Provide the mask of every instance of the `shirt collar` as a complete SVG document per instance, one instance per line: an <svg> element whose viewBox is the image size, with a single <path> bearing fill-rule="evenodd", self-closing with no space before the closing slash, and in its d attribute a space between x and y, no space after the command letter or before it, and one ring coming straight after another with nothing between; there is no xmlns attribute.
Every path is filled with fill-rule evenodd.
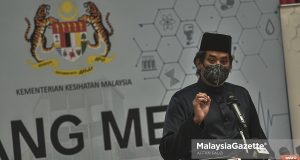
<svg viewBox="0 0 300 160"><path fill-rule="evenodd" d="M206 84L200 79L202 78L199 78L197 83L201 89L202 90L209 93L221 93L223 92L225 88L226 82L222 85L218 87L213 87Z"/></svg>

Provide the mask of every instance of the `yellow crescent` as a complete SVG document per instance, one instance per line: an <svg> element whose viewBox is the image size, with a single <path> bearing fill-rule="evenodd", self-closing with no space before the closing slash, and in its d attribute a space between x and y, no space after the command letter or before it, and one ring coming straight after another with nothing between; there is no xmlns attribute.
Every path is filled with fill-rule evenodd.
<svg viewBox="0 0 300 160"><path fill-rule="evenodd" d="M78 13L77 14L78 10L78 7L76 6L74 6L74 14L73 15L69 17L65 17L62 13L62 10L60 6L59 9L58 13L59 17L63 19L65 21L69 21L73 20L77 17Z"/></svg>

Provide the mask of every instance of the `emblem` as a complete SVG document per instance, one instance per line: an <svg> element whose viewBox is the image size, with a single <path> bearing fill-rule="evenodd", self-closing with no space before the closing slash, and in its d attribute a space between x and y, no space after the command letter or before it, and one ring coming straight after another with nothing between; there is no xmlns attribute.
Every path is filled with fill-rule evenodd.
<svg viewBox="0 0 300 160"><path fill-rule="evenodd" d="M31 27L30 19L26 18L25 19L27 26L24 37L26 41L30 44L30 53L34 61L35 62L29 61L29 62L33 68L40 68L48 66L52 66L55 74L72 76L76 75L80 75L91 72L93 69L93 65L95 62L110 63L115 57L114 53L111 53L111 47L110 36L112 36L114 31L109 19L110 13L107 13L105 19L109 29L104 26L102 18L102 13L94 2L85 2L83 5L86 13L79 17L78 16L78 7L73 4L71 0L63 0L58 10L57 15L61 18L56 18L50 15L50 5L46 4L39 5L34 18L34 28L30 37L28 37ZM86 57L86 67L78 69L70 70L61 68L61 63L75 63L82 57ZM101 48L104 52L96 54L87 53L92 50L99 51ZM52 39L49 43L50 37L48 30L52 30ZM49 56L56 51L59 56ZM87 25L92 26L93 31L89 31ZM88 39L90 33L93 40ZM104 45L104 49L100 47ZM71 14L70 17L66 15ZM49 54L43 54L45 53L51 53Z"/></svg>
<svg viewBox="0 0 300 160"><path fill-rule="evenodd" d="M58 52L60 56L61 56L65 59L73 62L83 55L86 49L87 44L87 40L86 23L78 21L72 21L70 22L58 22L53 24L52 26L53 36L54 46Z"/></svg>

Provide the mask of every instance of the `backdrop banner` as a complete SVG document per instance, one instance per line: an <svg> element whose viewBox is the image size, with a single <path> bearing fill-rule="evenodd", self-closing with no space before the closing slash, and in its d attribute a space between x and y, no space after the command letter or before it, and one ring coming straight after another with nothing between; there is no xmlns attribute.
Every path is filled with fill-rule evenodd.
<svg viewBox="0 0 300 160"><path fill-rule="evenodd" d="M162 159L157 148L162 134L165 112L171 96L177 91L197 81L196 70L193 59L198 49L203 32L216 32L231 35L233 39L232 52L234 56L233 67L227 81L248 88L257 110L263 130L269 139L291 139L281 36L278 5L278 0L262 0L258 1L236 0L117 0L58 0L54 1L44 0L24 0L20 1L2 0L0 7L1 26L0 33L1 37L0 44L1 51L0 68L0 99L1 103L0 122L0 160L30 160L37 159L58 160L62 159L111 160L125 159L152 160ZM277 156L280 146L272 145ZM285 146L291 150L291 143ZM293 106L297 108L298 102ZM297 59L292 57L292 61Z"/></svg>

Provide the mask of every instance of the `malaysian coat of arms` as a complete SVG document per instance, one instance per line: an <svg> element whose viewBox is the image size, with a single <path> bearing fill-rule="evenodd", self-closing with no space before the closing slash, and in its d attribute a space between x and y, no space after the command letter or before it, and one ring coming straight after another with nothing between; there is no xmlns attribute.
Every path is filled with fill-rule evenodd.
<svg viewBox="0 0 300 160"><path fill-rule="evenodd" d="M108 63L114 59L115 55L110 51L111 47L110 36L112 36L114 31L112 25L109 20L110 13L108 12L105 17L105 21L109 29L104 26L104 22L102 18L102 13L94 2L88 2L82 3L86 13L78 17L78 7L73 4L71 0L63 0L58 10L59 19L50 15L51 6L47 4L41 4L38 8L33 19L34 26L30 37L29 35L31 28L31 24L29 19L25 17L25 19L27 26L24 37L26 42L30 43L30 53L33 59L29 61L30 65L35 68L40 68L48 66L52 66L54 69L54 73L58 75L71 76L80 75L90 73L93 69L93 63L97 62ZM42 58L41 54L52 53L56 51L60 58L72 63L74 63L84 55L88 48L97 51L104 46L103 53L87 55L86 58L86 66L79 69L60 69L60 61L56 58ZM62 14L62 12L71 12L71 11L75 13L71 16L67 17ZM52 30L52 41L49 42L51 36L47 36L45 33L50 30ZM92 40L89 40L88 33L92 34ZM93 31L87 31L92 28ZM92 26L89 29L88 26Z"/></svg>

